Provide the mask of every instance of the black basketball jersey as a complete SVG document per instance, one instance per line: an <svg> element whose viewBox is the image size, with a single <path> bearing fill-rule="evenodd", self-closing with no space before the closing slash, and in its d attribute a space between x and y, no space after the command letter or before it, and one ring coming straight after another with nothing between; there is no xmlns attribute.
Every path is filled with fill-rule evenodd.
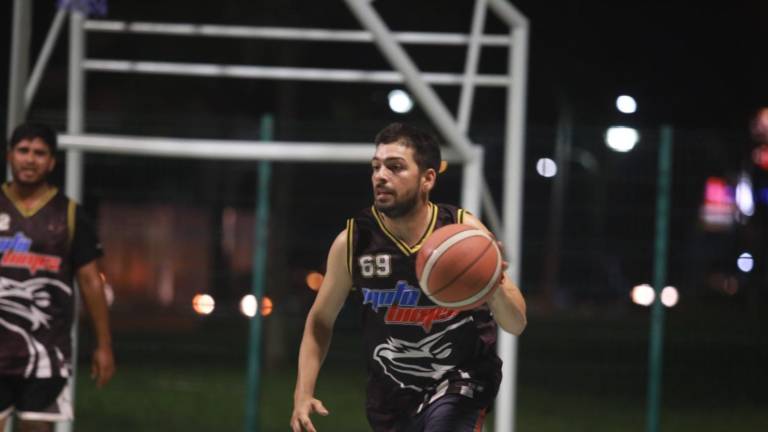
<svg viewBox="0 0 768 432"><path fill-rule="evenodd" d="M497 327L486 304L474 310L461 312L436 305L420 290L415 272L415 257L422 244L432 231L444 225L463 222L464 210L452 206L429 203L431 217L429 226L417 244L409 246L388 231L375 207L363 210L359 215L347 221L348 247L347 265L353 280L355 297L362 305L362 322L368 366L367 408L369 420L377 430L389 430L403 416L413 415L431 401L447 393L458 393L490 403L496 395L501 377L500 362L495 349Z"/></svg>
<svg viewBox="0 0 768 432"><path fill-rule="evenodd" d="M71 338L70 333L73 321L74 307L73 276L76 269L102 255L95 232L76 204L54 188L42 201L38 208L27 211L18 206L6 184L0 194L0 374L40 378L70 376Z"/></svg>

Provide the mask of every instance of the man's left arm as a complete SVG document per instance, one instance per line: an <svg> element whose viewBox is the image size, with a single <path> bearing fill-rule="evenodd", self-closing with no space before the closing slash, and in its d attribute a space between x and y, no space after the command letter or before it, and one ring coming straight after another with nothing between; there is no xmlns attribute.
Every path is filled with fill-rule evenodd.
<svg viewBox="0 0 768 432"><path fill-rule="evenodd" d="M502 329L514 335L520 335L527 325L526 310L526 303L519 288L511 281L506 272L502 272L500 283L494 293L487 302L495 320ZM479 228L487 232L493 236L490 232L479 219L469 213L465 213L463 223L469 225Z"/></svg>
<svg viewBox="0 0 768 432"><path fill-rule="evenodd" d="M82 297L91 319L96 339L96 346L93 353L91 373L91 378L96 380L97 387L103 387L113 376L115 369L109 320L109 315L103 282L96 259L78 268L76 275Z"/></svg>

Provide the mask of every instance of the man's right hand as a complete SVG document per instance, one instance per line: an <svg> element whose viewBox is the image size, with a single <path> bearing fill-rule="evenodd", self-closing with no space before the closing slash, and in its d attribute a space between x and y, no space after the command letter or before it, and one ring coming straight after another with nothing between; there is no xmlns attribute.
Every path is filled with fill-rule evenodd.
<svg viewBox="0 0 768 432"><path fill-rule="evenodd" d="M294 407L290 423L292 432L317 432L310 418L311 413L316 413L325 416L329 414L328 410L323 405L323 403L319 400L311 397L307 397L296 401Z"/></svg>

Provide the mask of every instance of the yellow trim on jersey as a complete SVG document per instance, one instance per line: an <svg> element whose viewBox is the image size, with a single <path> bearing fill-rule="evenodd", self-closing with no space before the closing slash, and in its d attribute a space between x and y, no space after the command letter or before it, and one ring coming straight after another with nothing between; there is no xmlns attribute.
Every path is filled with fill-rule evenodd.
<svg viewBox="0 0 768 432"><path fill-rule="evenodd" d="M55 196L58 191L58 188L52 187L40 198L36 205L29 209L22 207L20 198L14 194L10 188L10 183L4 183L2 186L2 191L13 204L22 216L26 218L33 216L41 209Z"/></svg>
<svg viewBox="0 0 768 432"><path fill-rule="evenodd" d="M374 205L372 208L372 213L382 231L387 235L404 254L408 256L417 252L425 241L433 231L437 222L438 208L430 202L428 202L431 212L430 221L427 228L420 239L412 246L408 245L389 231L386 227Z"/></svg>
<svg viewBox="0 0 768 432"><path fill-rule="evenodd" d="M354 218L347 219L346 230L346 243L347 241L346 261L347 269L350 275L354 274L353 273L353 250L354 228Z"/></svg>
<svg viewBox="0 0 768 432"><path fill-rule="evenodd" d="M68 243L71 244L74 238L76 226L76 203L70 199L68 202L67 214L68 236Z"/></svg>

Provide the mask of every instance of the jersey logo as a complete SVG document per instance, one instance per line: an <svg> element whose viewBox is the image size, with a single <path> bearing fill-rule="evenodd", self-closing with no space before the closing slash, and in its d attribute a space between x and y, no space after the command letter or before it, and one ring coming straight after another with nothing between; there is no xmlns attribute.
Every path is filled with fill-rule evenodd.
<svg viewBox="0 0 768 432"><path fill-rule="evenodd" d="M373 359L380 364L384 372L403 388L409 388L419 391L424 389L414 384L419 382L432 383L440 378L448 371L455 369L459 361L456 357L459 353L454 352L453 344L446 336L455 329L473 320L470 315L464 319L449 326L444 330L429 336L419 341L411 342L389 337L386 342L377 346L373 353Z"/></svg>
<svg viewBox="0 0 768 432"><path fill-rule="evenodd" d="M61 258L56 256L29 252L32 245L32 240L21 232L17 232L14 236L0 236L0 251L3 255L0 261L0 267L26 268L33 275L41 270L56 273L60 272Z"/></svg>
<svg viewBox="0 0 768 432"><path fill-rule="evenodd" d="M390 290L376 290L362 287L363 305L370 305L374 312L378 312L380 307L388 307L384 320L386 324L395 325L417 325L422 327L426 333L431 330L433 323L447 321L459 314L457 310L436 306L419 307L418 303L422 293L419 288L410 285L402 280L397 282L395 288Z"/></svg>
<svg viewBox="0 0 768 432"><path fill-rule="evenodd" d="M6 231L10 229L10 220L11 222L10 215L7 213L0 213L0 231Z"/></svg>

